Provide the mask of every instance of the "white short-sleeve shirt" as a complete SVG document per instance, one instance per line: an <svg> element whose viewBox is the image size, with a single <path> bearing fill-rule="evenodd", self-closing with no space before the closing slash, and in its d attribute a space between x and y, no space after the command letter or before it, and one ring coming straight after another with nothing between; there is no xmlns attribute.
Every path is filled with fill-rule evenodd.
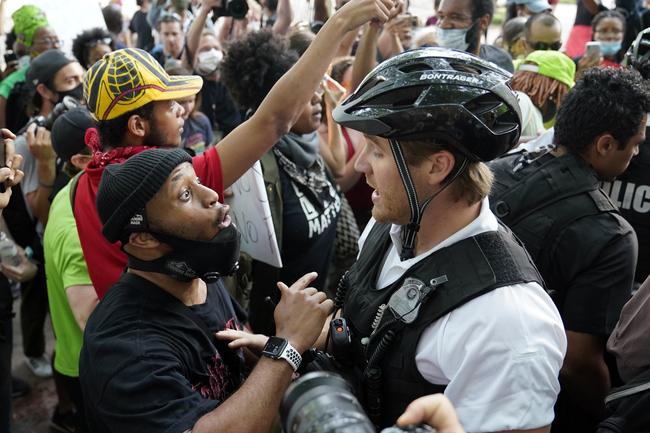
<svg viewBox="0 0 650 433"><path fill-rule="evenodd" d="M452 402L466 431L474 433L537 428L551 424L554 415L553 407L560 389L558 377L566 350L566 337L560 316L553 302L538 283L527 283L501 287L472 300L444 316L425 329L418 344L415 363L421 375L431 383L447 385L445 394ZM399 261L400 225L391 227L392 246L388 252L378 279L377 287L385 287L395 282L408 269L434 252L468 237L499 229L497 219L491 212L487 197L482 203L480 215L471 223L428 251L409 260ZM371 220L359 240L361 248L375 220Z"/></svg>

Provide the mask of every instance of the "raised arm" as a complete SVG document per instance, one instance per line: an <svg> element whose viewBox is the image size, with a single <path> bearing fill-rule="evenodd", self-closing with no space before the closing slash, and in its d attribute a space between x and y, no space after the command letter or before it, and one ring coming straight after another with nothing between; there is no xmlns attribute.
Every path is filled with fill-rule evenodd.
<svg viewBox="0 0 650 433"><path fill-rule="evenodd" d="M338 48L338 43L347 32L372 19L376 19L382 22L386 21L390 15L393 4L392 0L353 0L341 9L326 23L305 53L298 61L273 87L253 116L221 141L217 147L222 161L222 171L224 187L228 187L259 159L283 135L287 133L298 118L308 100L313 96Z"/></svg>
<svg viewBox="0 0 650 433"><path fill-rule="evenodd" d="M290 0L279 0L276 13L277 17L272 29L274 33L283 35L286 34L293 20L293 11Z"/></svg>

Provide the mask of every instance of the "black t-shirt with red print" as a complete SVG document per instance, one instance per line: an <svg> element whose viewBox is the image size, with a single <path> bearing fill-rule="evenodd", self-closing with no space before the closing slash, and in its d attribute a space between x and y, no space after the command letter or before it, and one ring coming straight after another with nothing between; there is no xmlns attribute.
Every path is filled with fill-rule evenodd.
<svg viewBox="0 0 650 433"><path fill-rule="evenodd" d="M89 319L84 334L84 343L80 358L80 379L86 407L89 431L101 433L137 431L146 432L182 432L191 429L201 416L215 408L238 389L245 376L243 358L240 351L230 350L225 343L215 339L212 333L225 329L241 328L246 316L220 282L209 284L207 298L204 304L187 307L179 300L145 279L126 272L99 304Z"/></svg>

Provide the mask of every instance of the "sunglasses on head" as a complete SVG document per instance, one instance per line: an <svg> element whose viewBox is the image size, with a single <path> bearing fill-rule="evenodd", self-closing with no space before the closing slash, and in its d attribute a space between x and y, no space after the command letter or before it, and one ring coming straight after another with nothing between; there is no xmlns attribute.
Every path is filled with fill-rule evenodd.
<svg viewBox="0 0 650 433"><path fill-rule="evenodd" d="M561 40L556 42L547 43L545 42L529 42L529 44L535 51L539 51L550 50L557 51L561 48L562 44Z"/></svg>

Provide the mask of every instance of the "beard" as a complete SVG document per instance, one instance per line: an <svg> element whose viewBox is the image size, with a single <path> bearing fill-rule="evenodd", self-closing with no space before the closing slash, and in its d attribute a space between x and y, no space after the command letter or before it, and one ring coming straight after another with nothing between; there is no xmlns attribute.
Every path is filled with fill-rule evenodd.
<svg viewBox="0 0 650 433"><path fill-rule="evenodd" d="M144 137L143 144L144 146L159 147L180 147L180 133L175 142L170 142L169 137L167 137L163 131L159 126L158 122L152 117L150 120L150 129L148 134Z"/></svg>

